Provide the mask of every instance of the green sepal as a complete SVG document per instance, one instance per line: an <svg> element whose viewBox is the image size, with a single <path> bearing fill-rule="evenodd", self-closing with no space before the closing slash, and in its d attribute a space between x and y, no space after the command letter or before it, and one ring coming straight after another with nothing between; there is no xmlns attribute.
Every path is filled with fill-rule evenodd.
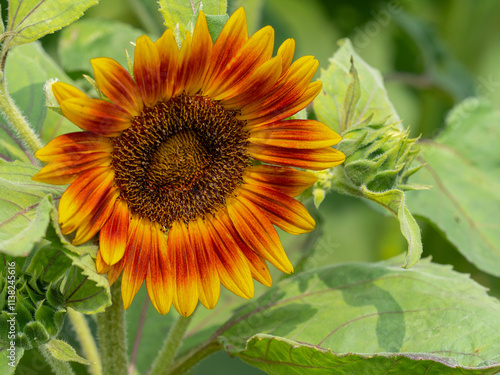
<svg viewBox="0 0 500 375"><path fill-rule="evenodd" d="M23 331L26 335L30 343L31 347L36 347L40 345L44 344L50 340L50 336L46 329L42 323L35 321L33 321L26 324Z"/></svg>
<svg viewBox="0 0 500 375"><path fill-rule="evenodd" d="M46 329L48 333L51 337L57 336L57 335L62 327L57 325L55 320L55 316L56 312L54 308L47 306L43 301L38 307L35 313L35 320L41 323ZM61 318L59 315L58 319L60 322ZM63 318L64 320L64 315Z"/></svg>
<svg viewBox="0 0 500 375"><path fill-rule="evenodd" d="M346 163L344 167L346 173L349 178L355 185L359 186L368 181L372 181L377 174L380 167L384 162L386 158L381 158L377 161L367 160L357 160L350 163Z"/></svg>
<svg viewBox="0 0 500 375"><path fill-rule="evenodd" d="M346 93L343 105L343 111L342 126L341 128L342 132L351 127L355 113L355 109L360 99L361 95L361 88L359 79L357 71L354 65L354 59L351 55L351 67L349 73L351 77L351 81L347 87Z"/></svg>
<svg viewBox="0 0 500 375"><path fill-rule="evenodd" d="M72 361L88 365L92 363L78 355L73 347L67 343L61 340L52 339L45 346L52 355L57 359L64 362Z"/></svg>
<svg viewBox="0 0 500 375"><path fill-rule="evenodd" d="M392 170L387 170L379 173L366 185L369 190L376 192L380 192L385 191L391 188L396 185L399 175L403 166L398 169Z"/></svg>

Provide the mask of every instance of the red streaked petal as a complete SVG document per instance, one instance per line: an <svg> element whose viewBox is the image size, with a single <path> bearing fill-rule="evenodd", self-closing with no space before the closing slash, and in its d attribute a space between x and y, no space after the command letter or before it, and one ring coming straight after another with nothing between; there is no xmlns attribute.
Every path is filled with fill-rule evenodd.
<svg viewBox="0 0 500 375"><path fill-rule="evenodd" d="M219 211L218 215L220 219L224 225L228 230L237 244L238 247L246 258L248 262L250 268L251 274L254 279L258 281L262 284L270 287L272 284L272 279L268 267L264 258L256 253L248 246L244 242L239 235L236 230L227 212L223 212Z"/></svg>
<svg viewBox="0 0 500 375"><path fill-rule="evenodd" d="M211 217L206 219L206 226L214 244L214 249L220 261L221 262L217 262L218 273L222 284L229 290L235 294L243 298L252 298L254 294L254 286L252 281L252 277L249 265L247 260L237 246L229 231L225 227L216 217Z"/></svg>
<svg viewBox="0 0 500 375"><path fill-rule="evenodd" d="M174 306L179 313L186 317L192 314L198 302L198 287L197 289L199 275L197 265L196 255L192 248L186 226L184 223L177 221L173 223L168 235L168 248L170 257L169 260L173 267L172 273L175 278L174 286L173 301Z"/></svg>
<svg viewBox="0 0 500 375"><path fill-rule="evenodd" d="M77 132L73 133L70 133L59 136L50 141L46 146L36 152L35 155L39 160L46 162L60 161L60 160L69 155L79 155L98 152L106 152L110 153L113 151L113 147L109 139L89 132ZM72 160L76 159L76 157L70 159Z"/></svg>
<svg viewBox="0 0 500 375"><path fill-rule="evenodd" d="M167 29L159 39L155 43L159 52L160 64L160 72L159 72L161 91L161 96L165 101L170 99L175 88L177 74L177 70L179 66L179 56L180 52L172 30L173 29Z"/></svg>
<svg viewBox="0 0 500 375"><path fill-rule="evenodd" d="M233 57L248 39L248 35L246 23L246 16L243 8L238 8L233 14L226 23L214 44L211 60L210 67L206 76L202 89L203 92L210 88L212 83Z"/></svg>
<svg viewBox="0 0 500 375"><path fill-rule="evenodd" d="M339 151L331 147L311 150L305 149L293 149L270 146L260 146L250 143L247 150L251 157L264 162L271 164L296 167L313 170L321 170L333 167L342 163L345 159L345 155Z"/></svg>
<svg viewBox="0 0 500 375"><path fill-rule="evenodd" d="M224 67L224 68L213 80L210 87L207 88L205 94L212 97L216 100L222 99L229 93L233 92L235 84L246 80L260 66L271 58L274 44L274 30L271 26L266 26L255 33L240 49L234 56Z"/></svg>
<svg viewBox="0 0 500 375"><path fill-rule="evenodd" d="M263 211L272 224L276 225L285 231L291 234L300 234L312 231L315 226L315 222L305 207L301 203L294 199L270 189L244 184L240 188L239 192L241 196L245 197Z"/></svg>
<svg viewBox="0 0 500 375"><path fill-rule="evenodd" d="M98 152L91 154L83 154L73 160L71 159L76 155L70 155L60 162L53 162L45 166L36 174L32 178L33 180L57 185L63 185L71 183L82 174L91 169L98 167L109 166L111 163L111 155L106 152Z"/></svg>
<svg viewBox="0 0 500 375"><path fill-rule="evenodd" d="M302 149L314 149L323 148L335 145L341 140L340 136L321 122L313 120L285 120L258 126L251 128L249 141L255 144L267 146L275 146L287 148Z"/></svg>
<svg viewBox="0 0 500 375"><path fill-rule="evenodd" d="M88 97L85 93L73 86L62 82L55 82L52 86L52 91L55 97L59 104L64 100L72 98L76 98L81 97L87 98Z"/></svg>
<svg viewBox="0 0 500 375"><path fill-rule="evenodd" d="M161 314L165 314L169 312L172 301L173 290L172 283L171 267L168 261L167 250L167 241L163 232L159 224L154 223L152 227L152 246L148 270L146 276L146 287L151 301L156 310Z"/></svg>
<svg viewBox="0 0 500 375"><path fill-rule="evenodd" d="M111 215L109 219L103 226L99 237L100 247L100 251L104 261L110 265L116 264L120 260L122 259L125 253L128 238L130 217L129 209L127 203L123 200L118 200L115 204Z"/></svg>
<svg viewBox="0 0 500 375"><path fill-rule="evenodd" d="M134 76L145 105L152 106L157 102L160 97L161 86L160 83L160 58L158 49L148 36L144 35L138 38L136 44L134 56Z"/></svg>
<svg viewBox="0 0 500 375"><path fill-rule="evenodd" d="M300 95L298 90L289 93L280 98L282 100L273 103L273 105L258 113L256 117L249 118L247 121L247 126L252 127L250 126L272 122L279 121L291 116L308 106L319 93L321 91L322 85L320 81L315 81L309 85L307 89Z"/></svg>
<svg viewBox="0 0 500 375"><path fill-rule="evenodd" d="M240 108L246 104L251 100L254 100L260 97L272 88L281 76L281 59L279 56L271 59L260 66L252 75L252 76L242 82L235 83L230 92L227 92L221 100L222 105L228 108Z"/></svg>
<svg viewBox="0 0 500 375"><path fill-rule="evenodd" d="M203 12L200 10L193 34L193 41L189 58L187 65L188 72L185 87L186 93L191 94L197 93L201 88L209 67L212 53L213 43L208 28L206 18Z"/></svg>
<svg viewBox="0 0 500 375"><path fill-rule="evenodd" d="M243 197L238 197L230 200L227 206L228 213L234 227L245 243L249 245L254 251L262 256L282 272L289 273L293 272L293 267L288 259L282 246L278 235L275 229L271 223L257 207Z"/></svg>
<svg viewBox="0 0 500 375"><path fill-rule="evenodd" d="M117 105L103 100L84 97L65 99L61 104L61 110L66 118L82 129L100 135L108 137L116 137L124 130L131 126L131 117L129 113Z"/></svg>
<svg viewBox="0 0 500 375"><path fill-rule="evenodd" d="M285 167L279 167L267 165L259 165L248 168L243 175L243 179L245 183L254 185L267 187L292 197L296 197L317 181L317 176L312 173L291 168Z"/></svg>
<svg viewBox="0 0 500 375"><path fill-rule="evenodd" d="M110 266L110 268L107 273L108 279L110 286L114 284L114 282L118 279L124 268L126 259L126 253L125 255L119 262L115 264Z"/></svg>
<svg viewBox="0 0 500 375"><path fill-rule="evenodd" d="M189 234L193 251L196 253L196 259L199 272L198 283L198 297L202 304L208 309L213 309L217 304L220 294L220 281L217 270L217 264L219 261L213 249L213 243L206 227L201 218L199 218L189 223Z"/></svg>
<svg viewBox="0 0 500 375"><path fill-rule="evenodd" d="M117 62L110 58L103 57L91 59L91 63L93 67L96 84L103 93L113 102L129 112L133 116L137 116L142 109L142 101L137 88L129 73Z"/></svg>
<svg viewBox="0 0 500 375"><path fill-rule="evenodd" d="M75 245L79 245L88 241L99 232L112 213L114 204L120 193L118 189L114 188L110 188L99 204L94 209L93 214L86 219L78 228L76 235L72 242Z"/></svg>
<svg viewBox="0 0 500 375"><path fill-rule="evenodd" d="M100 167L87 171L75 180L62 195L59 204L59 220L63 234L68 234L75 230L86 219L93 214L102 201L107 196L114 178L114 171L107 167Z"/></svg>
<svg viewBox="0 0 500 375"><path fill-rule="evenodd" d="M148 268L152 240L151 225L149 220L133 214L130 224L130 229L126 252L127 256L123 272L122 283L122 296L125 309L128 309L144 281Z"/></svg>
<svg viewBox="0 0 500 375"><path fill-rule="evenodd" d="M185 90L186 81L188 80L189 66L189 60L191 53L192 43L192 39L190 33L186 31L186 36L181 47L178 59L177 76L174 82L175 84L172 96L175 96L181 93Z"/></svg>
<svg viewBox="0 0 500 375"><path fill-rule="evenodd" d="M318 61L312 56L303 56L293 63L291 67L282 76L280 80L273 89L267 92L265 96L258 100L249 103L241 109L241 120L249 119L257 116L280 103L283 106L289 105L293 99L302 95L308 86L317 69ZM285 98L287 101L283 102Z"/></svg>

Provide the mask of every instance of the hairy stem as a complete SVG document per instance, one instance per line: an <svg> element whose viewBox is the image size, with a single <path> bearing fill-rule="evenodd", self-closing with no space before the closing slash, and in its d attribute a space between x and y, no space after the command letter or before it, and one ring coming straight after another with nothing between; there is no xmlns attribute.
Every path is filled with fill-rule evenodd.
<svg viewBox="0 0 500 375"><path fill-rule="evenodd" d="M54 374L59 375L76 375L68 362L61 361L55 358L46 347L45 345L38 346L39 351L45 359L50 366Z"/></svg>
<svg viewBox="0 0 500 375"><path fill-rule="evenodd" d="M99 347L101 358L103 374L105 375L128 374L128 359L127 354L126 331L123 302L121 296L121 283L118 279L111 287L112 305L107 308L103 313L97 314L97 325L98 331Z"/></svg>
<svg viewBox="0 0 500 375"><path fill-rule="evenodd" d="M191 320L192 320L193 314L188 317L179 316L172 326L168 335L160 351L153 364L149 375L164 375L170 367L177 352L183 340L186 331Z"/></svg>
<svg viewBox="0 0 500 375"><path fill-rule="evenodd" d="M208 356L222 349L222 344L216 341L212 341L192 350L185 355L174 362L167 374L170 375L179 375L187 373L192 367Z"/></svg>
<svg viewBox="0 0 500 375"><path fill-rule="evenodd" d="M97 347L84 315L76 311L71 308L68 308L68 314L73 327L76 333L77 337L82 349L85 358L91 362L89 366L89 370L91 375L102 375L102 367Z"/></svg>

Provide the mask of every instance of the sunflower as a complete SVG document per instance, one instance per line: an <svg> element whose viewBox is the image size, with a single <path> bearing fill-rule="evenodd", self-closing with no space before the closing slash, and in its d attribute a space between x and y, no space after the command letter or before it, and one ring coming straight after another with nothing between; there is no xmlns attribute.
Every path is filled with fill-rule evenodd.
<svg viewBox="0 0 500 375"><path fill-rule="evenodd" d="M151 301L158 312L166 314L172 304L181 315L190 316L199 301L208 309L213 309L219 298L221 284L244 299L254 297L254 279L269 287L272 283L267 262L286 273L291 273L293 268L281 244L275 226L291 234L310 232L316 224L305 207L294 198L317 181L315 175L301 169L320 170L343 163L344 155L330 146L339 142L340 136L318 121L287 119L308 105L321 89L321 82L311 82L319 63L312 56L305 56L292 63L295 45L292 39L285 40L273 58L274 30L268 26L248 37L245 12L240 8L229 19L216 41L212 43L204 13L200 12L192 36L188 32L180 50L170 28L154 43L145 35L137 39L134 57L133 77L117 62L108 58L92 59L96 86L109 100L91 98L73 86L60 82L53 84L53 91L65 117L85 131L58 136L35 154L39 159L50 163L34 176L35 180L55 184L70 184L59 201L59 220L63 235L76 231L72 244L82 244L99 234L99 249L96 259L98 273L107 273L111 285L122 274L122 299L127 309L144 281Z"/></svg>

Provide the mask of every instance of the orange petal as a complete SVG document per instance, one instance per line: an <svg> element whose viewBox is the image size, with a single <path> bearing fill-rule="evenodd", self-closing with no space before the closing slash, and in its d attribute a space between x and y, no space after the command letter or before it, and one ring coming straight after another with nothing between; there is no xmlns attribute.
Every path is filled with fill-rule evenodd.
<svg viewBox="0 0 500 375"><path fill-rule="evenodd" d="M180 52L172 30L173 29L167 29L159 39L155 43L159 52L160 66L160 70L159 74L160 80L160 91L161 97L165 100L169 100L172 96L173 92L175 89L177 74L177 70L179 66L179 56Z"/></svg>
<svg viewBox="0 0 500 375"><path fill-rule="evenodd" d="M127 111L133 116L137 116L142 109L142 101L137 88L129 73L117 62L110 58L103 57L91 59L91 63L93 67L96 84L103 93L112 101Z"/></svg>
<svg viewBox="0 0 500 375"><path fill-rule="evenodd" d="M107 273L108 279L110 286L114 284L114 282L118 279L124 268L126 259L126 253L125 255L119 262L115 264L110 266L110 268Z"/></svg>
<svg viewBox="0 0 500 375"><path fill-rule="evenodd" d="M190 55L187 63L187 80L185 84L185 91L189 94L195 94L201 89L204 79L210 65L213 45L211 37L208 28L206 18L203 12L200 10L194 31Z"/></svg>
<svg viewBox="0 0 500 375"><path fill-rule="evenodd" d="M254 287L251 272L247 260L237 246L229 231L226 228L216 217L211 217L206 219L206 226L214 244L214 249L220 261L221 262L217 262L218 273L222 284L229 290L239 296L245 298L252 298L254 294Z"/></svg>
<svg viewBox="0 0 500 375"><path fill-rule="evenodd" d="M176 220L173 224L168 234L168 248L170 257L169 260L173 267L172 273L175 277L173 299L174 306L179 313L186 317L192 314L198 302L198 279L200 276L198 273L196 255L191 245L188 232L185 224Z"/></svg>
<svg viewBox="0 0 500 375"><path fill-rule="evenodd" d="M73 133L70 133L59 136L50 141L46 146L36 152L35 156L42 161L48 162L59 161L69 155L75 155L75 157L71 157L71 160L76 160L78 156L91 153L100 152L106 152L110 153L113 151L113 147L108 138L102 137L89 132L77 132Z"/></svg>
<svg viewBox="0 0 500 375"><path fill-rule="evenodd" d="M105 262L104 261L102 257L101 251L99 250L97 254L95 262L96 262L96 269L98 273L102 274L103 273L107 273L110 269L112 267Z"/></svg>
<svg viewBox="0 0 500 375"><path fill-rule="evenodd" d="M192 248L196 255L197 264L199 272L198 283L198 298L207 309L213 309L217 304L220 294L220 281L217 270L218 259L213 248L213 243L206 227L201 218L189 223L189 235L191 242Z"/></svg>
<svg viewBox="0 0 500 375"><path fill-rule="evenodd" d="M217 214L224 225L228 230L232 236L236 243L238 247L246 258L248 262L250 269L252 277L264 285L270 287L272 284L272 279L265 259L261 256L256 253L248 246L244 242L239 235L236 230L229 216L226 212L219 211Z"/></svg>
<svg viewBox="0 0 500 375"><path fill-rule="evenodd" d="M114 178L114 171L107 167L99 167L88 171L83 174L74 181L62 195L59 204L59 221L61 225L62 234L67 234L73 231L84 222L84 220L93 215L109 192Z"/></svg>
<svg viewBox="0 0 500 375"><path fill-rule="evenodd" d="M260 165L250 167L244 172L243 179L245 183L254 185L267 187L286 195L293 197L300 195L304 191L311 186L317 181L317 177L312 173L291 168L285 167L279 167L267 165Z"/></svg>
<svg viewBox="0 0 500 375"><path fill-rule="evenodd" d="M171 267L168 261L167 250L167 241L163 232L159 224L155 223L152 226L152 247L150 255L150 259L148 269L146 276L146 285L149 297L154 307L161 314L165 314L169 312L172 301L173 288L172 285L172 274Z"/></svg>
<svg viewBox="0 0 500 375"><path fill-rule="evenodd" d="M62 82L55 82L52 86L52 90L55 97L59 104L64 100L72 98L85 97L89 97L85 93L73 86Z"/></svg>
<svg viewBox="0 0 500 375"><path fill-rule="evenodd" d="M188 77L189 69L189 60L191 53L192 44L192 40L191 35L187 31L185 39L180 50L178 59L177 76L175 79L175 84L172 96L175 96L181 93L185 90L186 85L186 81L190 78Z"/></svg>
<svg viewBox="0 0 500 375"><path fill-rule="evenodd" d="M342 163L345 159L345 155L336 149L330 148L325 148L310 150L291 149L271 146L261 146L253 144L249 144L247 150L251 157L264 162L271 164L296 167L313 170L320 170L333 167Z"/></svg>
<svg viewBox="0 0 500 375"><path fill-rule="evenodd" d="M139 290L146 276L152 244L152 237L151 224L148 219L142 218L137 215L132 215L129 236L126 250L127 256L124 267L121 287L124 306L126 310L131 304L133 299Z"/></svg>
<svg viewBox="0 0 500 375"><path fill-rule="evenodd" d="M65 99L61 104L61 109L65 117L84 130L88 130L96 134L108 137L116 137L124 130L131 126L131 117L129 113L117 105L103 100L84 97Z"/></svg>
<svg viewBox="0 0 500 375"><path fill-rule="evenodd" d="M111 164L111 157L109 153L105 152L97 152L90 154L84 154L79 156L73 155L68 155L62 162L53 162L45 166L36 174L32 178L33 180L57 185L63 185L71 183L82 174L91 169L108 166Z"/></svg>
<svg viewBox="0 0 500 375"><path fill-rule="evenodd" d="M88 241L98 233L109 218L113 210L114 204L120 193L118 189L114 188L110 188L97 206L94 209L92 214L79 226L75 237L72 242L75 245L79 245Z"/></svg>
<svg viewBox="0 0 500 375"><path fill-rule="evenodd" d="M242 82L235 83L230 92L226 92L221 100L222 105L228 108L235 108L239 109L250 101L261 97L263 93L267 93L277 82L281 75L281 69L282 63L280 57L274 57L260 66L250 77Z"/></svg>
<svg viewBox="0 0 500 375"><path fill-rule="evenodd" d="M294 54L295 48L295 43L294 39L286 39L279 48L277 53L278 54L276 55L281 57L282 65L282 74L285 74L288 70L292 62Z"/></svg>
<svg viewBox="0 0 500 375"><path fill-rule="evenodd" d="M144 35L138 38L136 44L134 58L134 76L140 91L143 101L146 106L154 106L160 97L161 86L160 81L160 58L157 46L154 44L148 36Z"/></svg>
<svg viewBox="0 0 500 375"><path fill-rule="evenodd" d="M223 98L229 93L233 91L235 83L243 82L264 63L270 59L272 55L274 43L274 30L271 26L266 26L255 33L240 49L231 60L227 62L223 69L212 82L211 86L207 88L205 94L218 100Z"/></svg>
<svg viewBox="0 0 500 375"><path fill-rule="evenodd" d="M272 224L258 208L242 196L229 200L227 207L228 213L234 227L245 243L271 263L282 272L289 273L293 272L293 267L288 259L282 246L278 235Z"/></svg>
<svg viewBox="0 0 500 375"><path fill-rule="evenodd" d="M288 120L270 123L263 125L252 127L250 131L250 137L249 141L255 144L267 146L275 146L287 148L302 149L315 149L327 147L335 145L341 140L340 136L321 122L313 120Z"/></svg>
<svg viewBox="0 0 500 375"><path fill-rule="evenodd" d="M244 184L242 184L239 191L240 195L246 198L260 208L271 222L290 234L299 234L309 232L313 230L315 226L315 222L306 209L301 203L294 199L270 189Z"/></svg>
<svg viewBox="0 0 500 375"><path fill-rule="evenodd" d="M118 200L115 204L110 218L103 226L99 237L100 251L104 261L108 264L112 265L117 263L124 256L128 238L130 215L129 209L127 203L123 200Z"/></svg>
<svg viewBox="0 0 500 375"><path fill-rule="evenodd" d="M221 72L237 52L248 39L248 35L246 21L246 16L243 8L238 8L233 14L226 23L214 44L212 52L210 67L207 74L203 85L202 90L204 92L211 87L213 80L217 78Z"/></svg>

